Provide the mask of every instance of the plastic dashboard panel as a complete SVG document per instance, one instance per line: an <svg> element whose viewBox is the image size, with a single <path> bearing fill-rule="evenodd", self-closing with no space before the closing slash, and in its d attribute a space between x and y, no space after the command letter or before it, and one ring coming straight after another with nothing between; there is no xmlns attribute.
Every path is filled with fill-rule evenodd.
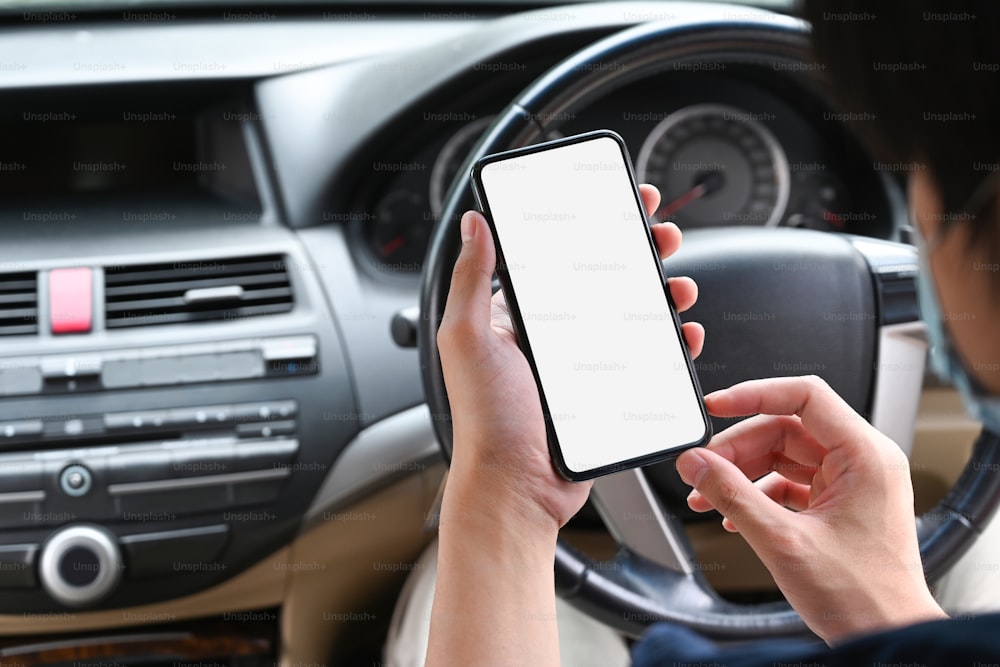
<svg viewBox="0 0 1000 667"><path fill-rule="evenodd" d="M111 220L81 224L53 221L45 227L13 223L0 225L0 263L42 275L57 268L95 267L94 313L102 312L101 267L150 263L188 262L251 255L284 254L295 295L295 309L281 315L186 326L178 325L107 331L98 317L93 334L70 336L13 337L3 340L2 358L65 355L306 336L316 339L318 373L294 378L260 379L0 399L0 424L24 418L64 422L67 416L89 416L225 405L295 402L296 455L271 466L289 470L276 499L229 508L190 507L132 520L92 514L89 505L60 496L61 522L30 522L0 530L0 545L34 546L36 558L56 531L68 525L87 525L106 532L132 552L166 537L197 537L205 561L152 576L126 561L121 583L90 609L112 609L167 599L201 590L239 572L292 540L345 447L369 425L424 401L416 351L397 348L389 335L389 319L396 310L417 303L416 284L383 284L361 271L343 225L323 219L323 211L344 212L360 165L384 146L383 135L399 115L435 94L439 99L478 64L514 53L526 55L558 46L568 54L591 39L636 23L662 3L613 3L577 7L569 14L559 8L492 21L432 22L430 31L412 31L402 20L389 21L396 37L372 46L362 37L385 36L383 21L323 27L288 22L286 36L298 35L305 46L292 48L296 38L271 42L267 26L249 24L216 32L213 24L144 27L142 32L92 25L90 61L99 64L125 52L136 53L136 66L123 72L96 67L84 76L71 69L79 53L73 37L84 25L39 27L25 33L0 32L0 53L39 54L24 70L3 75L0 88L52 92L44 86L164 81L220 79L220 71L171 71L172 44L183 27L219 39L220 50L204 53L222 65L228 79L242 79L255 102L250 124L260 143L252 147L264 213L257 224L190 223L146 227L138 234ZM67 609L37 586L0 586L0 613L42 613ZM62 494L61 475L69 463L87 465L87 453L60 442L58 461L45 480L46 494ZM111 484L95 463L91 483L103 493ZM241 61L247 44L265 44L258 53ZM127 441L112 439L95 445L126 447ZM48 49L25 49L25 40L48 45ZM293 65L275 70L278 54ZM243 50L222 48L243 43Z"/></svg>
<svg viewBox="0 0 1000 667"><path fill-rule="evenodd" d="M348 364L337 329L325 306L325 294L312 273L311 262L292 233L273 226L242 229L235 243L231 228L187 230L182 234L149 231L143 241L157 251L138 252L130 237L91 227L86 230L66 230L64 237L84 258L54 258L50 245L41 239L19 238L19 264L47 269L72 263L99 266L127 263L182 261L279 252L285 255L296 298L295 310L285 315L186 327L167 326L109 332L100 330L85 336L47 337L5 345L5 355L65 355L72 358L104 351L141 350L265 338L307 337L315 339L319 373L297 377L247 380L54 395L11 397L0 401L0 423L32 416L46 423L65 423L66 416L104 415L105 421L123 413L154 414L181 408L211 408L215 406L296 405L289 417L295 422L293 438L299 444L293 458L284 456L256 465L267 476L285 478L259 501L231 504L247 487L230 486L218 502L202 507L206 495L195 488L158 504L150 495L136 507L147 509L102 514L95 501L107 490L134 491L127 483L112 484L114 471L97 454L109 451L127 454L138 450L120 435L109 442L87 440L86 450L62 439L55 450L45 449L44 456L55 457L45 469L46 502L22 526L0 530L2 545L43 545L60 528L69 525L101 525L134 553L134 545L153 534L194 529L207 532L207 540L189 542L208 550L204 559L160 569L155 577L142 572L144 565L126 563L123 583L92 608L115 608L174 597L202 589L236 573L287 543L296 534L301 518L341 450L361 428ZM0 595L0 612L44 612L63 608L37 588L11 588ZM78 500L59 487L59 473L73 462L90 469L93 479L91 492ZM188 444L196 455L210 449L210 436L194 434ZM208 459L208 471L227 475L240 467ZM51 447L38 440L35 444L5 445L2 454L11 449ZM218 526L229 526L224 534L212 536Z"/></svg>

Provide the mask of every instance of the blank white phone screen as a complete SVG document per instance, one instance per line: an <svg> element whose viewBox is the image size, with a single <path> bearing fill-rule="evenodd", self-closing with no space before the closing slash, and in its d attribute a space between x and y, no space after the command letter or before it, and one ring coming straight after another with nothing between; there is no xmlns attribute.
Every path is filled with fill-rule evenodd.
<svg viewBox="0 0 1000 667"><path fill-rule="evenodd" d="M645 222L618 142L604 136L484 165L481 170L482 188L507 266L511 284L565 465L571 472L581 473L700 441L707 434L698 395L690 377L681 340L676 330L654 255L646 235Z"/></svg>

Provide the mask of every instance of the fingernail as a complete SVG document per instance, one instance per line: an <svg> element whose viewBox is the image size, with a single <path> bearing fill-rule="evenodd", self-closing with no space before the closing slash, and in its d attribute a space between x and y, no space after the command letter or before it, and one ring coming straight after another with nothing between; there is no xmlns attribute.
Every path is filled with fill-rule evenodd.
<svg viewBox="0 0 1000 667"><path fill-rule="evenodd" d="M467 243L475 237L476 227L475 213L471 211L468 211L462 216L460 225L461 231L461 235L463 243Z"/></svg>
<svg viewBox="0 0 1000 667"><path fill-rule="evenodd" d="M677 460L675 465L678 472L683 481L693 487L697 487L704 477L708 470L708 464L702 452L696 449L692 449L682 454Z"/></svg>

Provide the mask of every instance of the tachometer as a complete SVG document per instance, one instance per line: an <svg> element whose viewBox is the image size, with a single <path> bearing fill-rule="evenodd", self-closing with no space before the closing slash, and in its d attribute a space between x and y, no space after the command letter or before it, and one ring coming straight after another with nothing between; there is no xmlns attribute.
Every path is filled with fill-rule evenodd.
<svg viewBox="0 0 1000 667"><path fill-rule="evenodd" d="M419 271L425 255L433 224L425 218L421 220L421 212L426 211L427 203L423 194L404 188L387 194L377 205L373 223L369 226L370 243L379 265L384 270L399 271Z"/></svg>
<svg viewBox="0 0 1000 667"><path fill-rule="evenodd" d="M756 114L725 105L703 104L686 107L671 114L654 128L641 147L637 162L637 175L641 181L655 184L662 193L662 202L656 219L671 219L683 228L732 225L778 225L788 204L790 181L787 158L779 142Z"/></svg>

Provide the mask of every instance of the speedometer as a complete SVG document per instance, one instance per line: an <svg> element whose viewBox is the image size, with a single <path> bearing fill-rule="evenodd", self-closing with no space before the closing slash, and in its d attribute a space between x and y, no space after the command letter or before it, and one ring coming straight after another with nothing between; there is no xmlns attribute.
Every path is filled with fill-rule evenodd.
<svg viewBox="0 0 1000 667"><path fill-rule="evenodd" d="M683 228L731 225L748 225L775 226L781 221L788 203L790 180L787 158L781 146L769 129L758 119L758 115L726 105L704 104L686 107L671 114L655 127L642 145L637 162L637 174L640 180L658 186L662 195L662 204L656 215L657 219L671 219Z"/></svg>

